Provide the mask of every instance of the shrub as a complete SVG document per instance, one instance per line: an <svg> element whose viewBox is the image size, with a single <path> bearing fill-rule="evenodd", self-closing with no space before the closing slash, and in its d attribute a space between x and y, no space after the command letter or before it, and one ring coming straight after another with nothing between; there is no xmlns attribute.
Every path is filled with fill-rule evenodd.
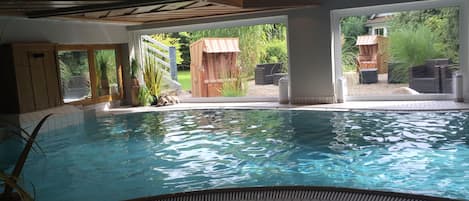
<svg viewBox="0 0 469 201"><path fill-rule="evenodd" d="M424 26L421 25L414 28L410 27L404 27L391 33L390 37L390 49L393 60L404 64L408 67L424 64L425 60L435 58L440 56L437 52L435 46L436 42L435 37L431 30Z"/></svg>
<svg viewBox="0 0 469 201"><path fill-rule="evenodd" d="M366 29L365 24L368 18L364 16L360 17L354 16L348 17L342 18L340 22L342 35L341 34L342 56L343 72L348 72L356 70L356 58L358 54L358 48L355 44L358 36L368 34Z"/></svg>
<svg viewBox="0 0 469 201"><path fill-rule="evenodd" d="M144 69L144 73L143 74L146 87L151 95L155 97L159 97L161 91L163 72L158 65L158 64L155 59L154 59L150 56L147 55L145 59Z"/></svg>
<svg viewBox="0 0 469 201"><path fill-rule="evenodd" d="M435 49L445 58L450 58L452 61L457 63L459 60L459 11L459 7L448 7L446 8L439 8L423 10L419 10L406 12L401 12L393 16L389 22L389 28L390 32L401 29L403 27L417 27L419 24L429 28L435 37Z"/></svg>
<svg viewBox="0 0 469 201"><path fill-rule="evenodd" d="M407 82L407 74L410 67L424 64L427 59L436 58L440 56L436 49L436 40L434 35L432 31L426 27L422 25L415 27L404 27L395 31L391 33L390 37L390 48L392 60L397 63L392 71L393 75L396 77L400 77L402 82Z"/></svg>
<svg viewBox="0 0 469 201"><path fill-rule="evenodd" d="M139 89L138 98L138 102L139 100L140 105L145 106L149 106L154 101L154 97L150 94L150 91L145 87L147 86L141 86Z"/></svg>
<svg viewBox="0 0 469 201"><path fill-rule="evenodd" d="M138 73L140 68L136 59L132 59L130 68L131 72L130 71L131 75L132 80L133 79L137 78Z"/></svg>
<svg viewBox="0 0 469 201"><path fill-rule="evenodd" d="M288 56L286 42L285 40L281 41L282 40L274 40L274 41L267 43L265 48L265 52L261 60L262 63L283 63L283 67L282 71L285 72L288 65Z"/></svg>
<svg viewBox="0 0 469 201"><path fill-rule="evenodd" d="M357 59L358 53L358 52L353 50L349 47L343 46L342 51L342 56L343 72L352 72L356 70L357 64L356 57Z"/></svg>
<svg viewBox="0 0 469 201"><path fill-rule="evenodd" d="M227 97L238 97L245 96L247 92L247 90L246 79L244 78L239 70L235 70L235 71L228 73L226 73L223 77L225 78L222 86L221 91L222 96Z"/></svg>

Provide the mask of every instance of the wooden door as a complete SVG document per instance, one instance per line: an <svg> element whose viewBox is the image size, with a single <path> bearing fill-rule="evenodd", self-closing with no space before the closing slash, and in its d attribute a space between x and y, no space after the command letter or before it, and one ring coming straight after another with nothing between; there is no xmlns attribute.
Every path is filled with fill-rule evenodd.
<svg viewBox="0 0 469 201"><path fill-rule="evenodd" d="M31 112L35 110L34 95L32 86L31 81L31 71L28 56L25 49L18 49L14 48L13 53L15 70L16 82L18 98L19 111L20 113Z"/></svg>
<svg viewBox="0 0 469 201"><path fill-rule="evenodd" d="M45 109L49 107L49 103L47 83L46 75L45 58L46 54L42 51L37 51L31 50L33 51L28 51L28 56L29 64L31 71L31 82L34 96L35 108L37 110Z"/></svg>

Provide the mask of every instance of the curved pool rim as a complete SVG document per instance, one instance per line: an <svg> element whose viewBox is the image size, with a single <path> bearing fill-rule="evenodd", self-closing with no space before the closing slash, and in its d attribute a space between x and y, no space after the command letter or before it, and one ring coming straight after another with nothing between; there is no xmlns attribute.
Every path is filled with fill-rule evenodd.
<svg viewBox="0 0 469 201"><path fill-rule="evenodd" d="M278 200L303 201L307 200L322 201L341 201L345 200L362 201L386 201L390 200L397 201L460 201L455 199L430 196L424 195L386 191L338 187L316 186L265 186L261 187L250 187L230 188L210 189L175 193L144 197L127 200L128 201L198 201L202 200L211 201L227 201L250 200Z"/></svg>

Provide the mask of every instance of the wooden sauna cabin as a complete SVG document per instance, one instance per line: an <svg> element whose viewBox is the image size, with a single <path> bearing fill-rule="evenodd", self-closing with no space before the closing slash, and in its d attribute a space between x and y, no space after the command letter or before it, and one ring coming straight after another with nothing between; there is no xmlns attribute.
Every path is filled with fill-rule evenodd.
<svg viewBox="0 0 469 201"><path fill-rule="evenodd" d="M238 38L203 38L190 45L190 53L191 61L190 68L192 84L192 97L212 97L221 96L221 89L223 85L223 82L227 81L231 74L239 71L237 64L237 57L239 52L240 52L238 44Z"/></svg>
<svg viewBox="0 0 469 201"><path fill-rule="evenodd" d="M377 74L382 74L387 73L388 69L388 61L389 57L388 48L388 38L383 36L377 35L367 35L363 36L358 36L356 44L359 49L359 54L357 59L358 65L358 71L373 69L377 69Z"/></svg>

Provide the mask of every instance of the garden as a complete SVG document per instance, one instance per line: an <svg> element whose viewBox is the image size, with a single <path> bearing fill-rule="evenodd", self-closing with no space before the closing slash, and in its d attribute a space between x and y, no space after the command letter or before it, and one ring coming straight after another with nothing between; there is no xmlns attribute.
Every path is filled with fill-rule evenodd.
<svg viewBox="0 0 469 201"><path fill-rule="evenodd" d="M406 12L377 14L370 16L354 16L341 19L342 43L342 67L343 74L347 81L348 96L408 94L435 93L451 93L451 82L452 74L458 71L459 55L459 37L459 8L446 8L410 11ZM361 38L373 36L383 42L372 43L368 40ZM366 66L366 62L361 62L365 59L375 60L375 64ZM376 45L371 48L363 48L363 45ZM370 66L379 70L371 71ZM383 62L380 64L380 57Z"/></svg>
<svg viewBox="0 0 469 201"><path fill-rule="evenodd" d="M190 50L190 45L201 39L208 38L237 38L239 42L239 51L236 55L236 64L239 69L236 72L224 73L218 76L224 77L225 80L231 80L233 81L224 82L219 89L221 96L230 97L255 96L275 96L278 91L277 87L271 84L267 85L260 85L255 83L255 70L257 65L275 63L281 64L278 73L287 73L288 59L286 40L286 26L283 24L265 24L261 25L247 26L225 28L211 29L189 32L182 32L155 34L150 36L155 40L162 43L167 46L176 47L177 79L180 84L183 91L180 96L185 97L192 97L192 82L190 70L191 61Z"/></svg>

